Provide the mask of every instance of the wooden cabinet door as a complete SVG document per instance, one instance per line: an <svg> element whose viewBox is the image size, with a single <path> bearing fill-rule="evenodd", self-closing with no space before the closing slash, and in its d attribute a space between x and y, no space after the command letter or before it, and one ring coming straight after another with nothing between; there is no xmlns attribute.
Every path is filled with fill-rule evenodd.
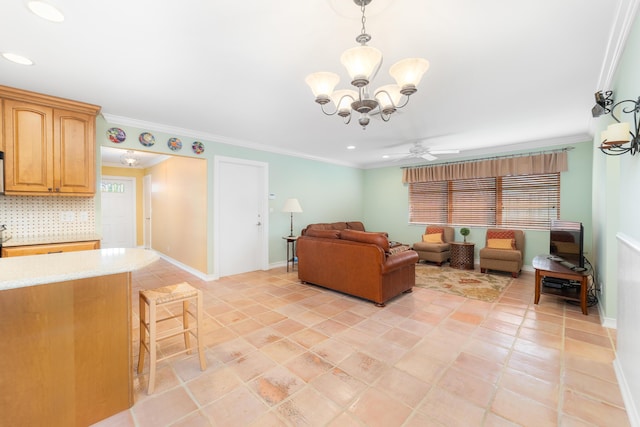
<svg viewBox="0 0 640 427"><path fill-rule="evenodd" d="M47 193L53 191L53 109L35 104L7 99L4 103L5 192L38 192Z"/></svg>
<svg viewBox="0 0 640 427"><path fill-rule="evenodd" d="M87 114L57 109L54 112L54 187L56 192L64 193L95 194L95 146L94 142L95 126L95 117Z"/></svg>

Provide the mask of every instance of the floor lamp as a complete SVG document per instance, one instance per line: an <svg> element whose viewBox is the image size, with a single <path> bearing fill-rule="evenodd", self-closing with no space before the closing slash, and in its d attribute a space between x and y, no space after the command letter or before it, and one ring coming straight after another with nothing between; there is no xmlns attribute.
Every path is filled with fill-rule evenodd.
<svg viewBox="0 0 640 427"><path fill-rule="evenodd" d="M293 237L293 213L299 213L303 212L301 207L297 198L291 198L286 200L282 211L290 213L291 218L290 229L290 233L289 237Z"/></svg>

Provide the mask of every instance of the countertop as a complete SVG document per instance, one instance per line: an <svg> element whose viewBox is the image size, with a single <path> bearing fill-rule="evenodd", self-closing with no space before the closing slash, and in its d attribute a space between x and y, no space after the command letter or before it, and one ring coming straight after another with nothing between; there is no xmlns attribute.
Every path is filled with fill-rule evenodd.
<svg viewBox="0 0 640 427"><path fill-rule="evenodd" d="M2 243L2 247L10 247L31 245L50 244L60 243L79 242L86 241L101 240L101 236L94 233L85 233L83 234L73 234L46 236L16 237L12 237L8 240ZM5 236L6 238L7 232L6 231Z"/></svg>
<svg viewBox="0 0 640 427"><path fill-rule="evenodd" d="M113 274L133 271L141 268L159 259L159 255L155 251L143 249L131 249L117 248L115 249L102 249L61 253L0 258L0 291L5 290L37 285Z"/></svg>

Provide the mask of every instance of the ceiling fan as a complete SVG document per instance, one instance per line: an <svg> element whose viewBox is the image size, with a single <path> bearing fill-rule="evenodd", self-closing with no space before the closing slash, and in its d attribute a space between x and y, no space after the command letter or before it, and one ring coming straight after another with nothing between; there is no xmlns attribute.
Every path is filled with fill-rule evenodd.
<svg viewBox="0 0 640 427"><path fill-rule="evenodd" d="M389 158L396 157L395 161L411 159L423 159L429 161L433 161L437 159L436 154L456 154L461 151L457 149L433 149L426 147L424 147L420 141L416 141L412 147L410 147L407 153L400 153L384 155L383 158L387 159Z"/></svg>

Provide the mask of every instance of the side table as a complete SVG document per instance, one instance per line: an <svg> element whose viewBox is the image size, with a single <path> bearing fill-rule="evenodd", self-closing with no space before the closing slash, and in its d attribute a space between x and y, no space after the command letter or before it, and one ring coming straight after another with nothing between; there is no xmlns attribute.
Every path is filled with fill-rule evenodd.
<svg viewBox="0 0 640 427"><path fill-rule="evenodd" d="M453 268L465 270L474 270L474 251L475 245L474 243L460 242L451 242L450 245L451 249L450 260L450 266Z"/></svg>
<svg viewBox="0 0 640 427"><path fill-rule="evenodd" d="M285 236L281 238L286 239L287 245L286 259L287 267L287 272L289 272L289 265L291 262L291 269L293 272L295 265L296 259L295 244L299 236Z"/></svg>
<svg viewBox="0 0 640 427"><path fill-rule="evenodd" d="M588 315L587 296L588 278L592 274L590 270L582 272L577 272L555 261L551 260L549 255L538 255L533 260L532 265L535 270L535 291L534 304L538 304L540 299L541 294L553 295L566 300L575 301L580 303L581 310L584 315ZM544 286L542 282L544 277L548 277L558 279L564 279L568 281L574 281L580 285L576 287L559 285L555 287Z"/></svg>

